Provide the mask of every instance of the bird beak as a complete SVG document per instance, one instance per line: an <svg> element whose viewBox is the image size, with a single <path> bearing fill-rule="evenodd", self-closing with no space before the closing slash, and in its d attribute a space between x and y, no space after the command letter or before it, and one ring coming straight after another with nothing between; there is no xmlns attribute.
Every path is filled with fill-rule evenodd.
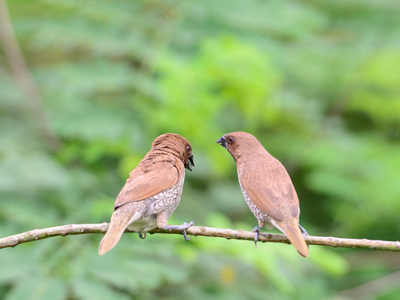
<svg viewBox="0 0 400 300"><path fill-rule="evenodd" d="M190 167L195 167L195 165L193 155L191 155L185 165L185 167L191 171L192 171L192 168Z"/></svg>
<svg viewBox="0 0 400 300"><path fill-rule="evenodd" d="M225 135L224 135L215 142L226 148L227 150L227 143L225 139Z"/></svg>

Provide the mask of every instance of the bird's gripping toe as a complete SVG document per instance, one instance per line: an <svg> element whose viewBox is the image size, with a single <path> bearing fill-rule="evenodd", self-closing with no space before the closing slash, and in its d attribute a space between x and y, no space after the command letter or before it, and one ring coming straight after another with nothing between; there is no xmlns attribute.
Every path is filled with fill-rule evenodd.
<svg viewBox="0 0 400 300"><path fill-rule="evenodd" d="M139 232L138 235L140 239L145 239L146 237L146 233L143 233Z"/></svg>
<svg viewBox="0 0 400 300"><path fill-rule="evenodd" d="M180 230L182 233L186 241L190 241L191 240L191 236L189 239L187 236L186 229L194 225L194 222L192 221L188 223L185 222L181 225L168 225L162 229L167 229Z"/></svg>
<svg viewBox="0 0 400 300"><path fill-rule="evenodd" d="M257 240L258 242L261 227L259 226L255 226L252 230L253 233L254 231L255 235L254 240L255 246L257 249Z"/></svg>
<svg viewBox="0 0 400 300"><path fill-rule="evenodd" d="M300 224L298 225L301 232L302 232L303 238L307 237L305 236L309 236L309 235L305 229L306 228L302 227Z"/></svg>

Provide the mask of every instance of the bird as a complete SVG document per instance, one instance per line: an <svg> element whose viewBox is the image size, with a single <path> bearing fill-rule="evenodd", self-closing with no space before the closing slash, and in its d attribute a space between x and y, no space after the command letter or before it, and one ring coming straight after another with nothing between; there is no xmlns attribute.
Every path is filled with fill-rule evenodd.
<svg viewBox="0 0 400 300"><path fill-rule="evenodd" d="M306 231L299 223L300 210L298 197L296 191L289 175L284 166L265 149L256 137L246 132L234 132L226 134L219 138L216 142L228 150L236 162L238 179L245 200L258 223L252 231L256 234L254 241L256 245L261 230L268 222L285 234L301 256L306 257L309 253L308 245L305 241Z"/></svg>
<svg viewBox="0 0 400 300"><path fill-rule="evenodd" d="M151 149L139 163L137 167L130 172L129 177L117 197L114 205L114 209L108 229L99 246L99 254L103 255L117 244L126 228L138 233L140 238L144 239L147 232L156 228L167 229L174 229L182 231L186 241L190 240L186 234L186 229L193 225L193 222L185 223L181 225L167 225L169 218L179 204L185 177L185 167L191 171L195 165L191 145L187 139L178 134L172 133L166 133L159 136L153 141Z"/></svg>

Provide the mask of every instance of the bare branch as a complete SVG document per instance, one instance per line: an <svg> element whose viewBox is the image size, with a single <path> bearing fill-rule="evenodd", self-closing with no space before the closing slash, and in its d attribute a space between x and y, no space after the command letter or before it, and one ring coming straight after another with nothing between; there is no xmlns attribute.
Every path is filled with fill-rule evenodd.
<svg viewBox="0 0 400 300"><path fill-rule="evenodd" d="M61 236L94 233L105 233L108 228L108 223L100 224L73 224L47 228L41 229L36 229L0 239L0 248L14 247L19 244L47 238L55 236ZM310 245L319 245L335 247L352 248L367 248L375 250L400 251L400 241L387 241L360 239L350 239L331 237L306 236L306 242ZM217 237L221 238L254 241L254 233L246 231L196 226L193 226L187 229L187 234L195 236ZM290 243L286 236L282 234L261 233L259 239L262 242ZM150 234L158 233L169 234L182 234L179 230L165 230L157 229L150 232ZM132 232L127 229L126 232Z"/></svg>

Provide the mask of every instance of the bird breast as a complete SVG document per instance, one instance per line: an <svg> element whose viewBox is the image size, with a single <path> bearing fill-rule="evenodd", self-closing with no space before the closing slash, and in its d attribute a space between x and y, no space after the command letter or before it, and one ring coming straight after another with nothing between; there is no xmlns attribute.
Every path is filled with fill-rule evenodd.
<svg viewBox="0 0 400 300"><path fill-rule="evenodd" d="M184 172L182 177L181 175L180 181L171 188L160 193L147 199L149 202L149 214L157 214L163 211L166 211L168 219L178 205L181 197L185 176Z"/></svg>
<svg viewBox="0 0 400 300"><path fill-rule="evenodd" d="M256 206L250 198L247 193L242 186L239 179L239 183L245 200L251 211L256 218L258 220L267 223L271 223L271 217Z"/></svg>

